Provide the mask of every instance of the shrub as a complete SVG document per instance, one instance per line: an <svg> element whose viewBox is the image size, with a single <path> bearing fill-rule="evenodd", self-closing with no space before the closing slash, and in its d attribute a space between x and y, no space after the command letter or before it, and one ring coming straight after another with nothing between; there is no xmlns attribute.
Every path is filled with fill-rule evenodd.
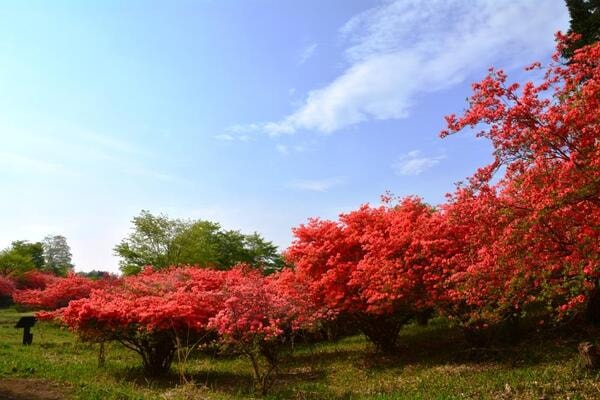
<svg viewBox="0 0 600 400"><path fill-rule="evenodd" d="M64 309L52 315L77 333L83 340L100 342L110 340L118 341L128 348L138 353L142 359L144 368L148 375L160 375L168 372L175 353L176 342L187 344L198 343L212 339L207 326L210 318L214 316L222 302L219 292L224 276L222 272L189 267L181 268L171 268L159 271L148 268L138 275L125 278L101 290L93 290L89 298L73 301Z"/></svg>
<svg viewBox="0 0 600 400"><path fill-rule="evenodd" d="M13 282L10 278L0 275L0 306L8 306L11 302L12 295L15 289L15 286Z"/></svg>

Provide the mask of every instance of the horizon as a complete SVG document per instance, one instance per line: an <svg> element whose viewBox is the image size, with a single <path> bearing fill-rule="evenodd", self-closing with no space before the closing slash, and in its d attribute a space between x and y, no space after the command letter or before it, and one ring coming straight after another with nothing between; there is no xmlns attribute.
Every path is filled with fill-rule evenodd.
<svg viewBox="0 0 600 400"><path fill-rule="evenodd" d="M322 4L312 1L290 4L273 1L245 2L155 2L151 8L144 2L88 4L4 2L0 7L5 23L0 28L1 59L0 96L3 146L0 150L0 176L5 185L1 206L0 249L17 240L39 241L48 234L66 235L77 271L104 270L118 273L118 260L112 248L129 233L132 218L143 209L175 218L206 219L245 233L257 232L284 250L292 239L291 230L311 217L331 218L365 203L375 204L387 189L398 196L415 195L434 205L443 202L445 194L491 158L491 145L468 134L441 140L437 135L444 125L444 115L461 112L472 83L484 77L491 65L505 70L513 82L524 76L523 68L535 61L547 61L554 50L554 33L568 28L568 11L562 2L524 1L477 1L469 7L459 1L335 1Z"/></svg>

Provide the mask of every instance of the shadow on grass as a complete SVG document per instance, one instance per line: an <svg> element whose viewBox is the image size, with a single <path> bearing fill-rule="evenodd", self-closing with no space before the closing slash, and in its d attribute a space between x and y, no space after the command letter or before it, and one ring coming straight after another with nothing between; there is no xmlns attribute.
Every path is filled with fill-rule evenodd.
<svg viewBox="0 0 600 400"><path fill-rule="evenodd" d="M134 367L128 367L111 371L114 376L119 380L123 380L136 384L134 385L145 386L154 388L167 389L173 387L180 383L180 377L173 368L167 374L160 376L146 376L144 369L140 366L136 366Z"/></svg>
<svg viewBox="0 0 600 400"><path fill-rule="evenodd" d="M353 394L331 392L327 386L327 375L341 368L354 368L373 372L389 370L401 370L407 367L425 368L449 365L499 365L510 368L532 366L545 363L562 363L573 359L578 342L599 334L599 329L587 327L563 327L559 329L541 331L529 326L524 326L519 341L493 341L485 347L474 347L468 343L461 328L441 324L424 327L411 325L400 333L398 350L392 354L379 354L360 337L347 338L338 343L321 343L313 345L301 345L282 362L280 372L277 376L270 398L335 399L353 398ZM207 369L185 375L199 387L205 387L217 392L235 395L254 395L254 383L249 369L241 369L233 365L229 371L212 369L209 364ZM172 388L182 383L174 368L168 376L150 379L144 376L142 368L137 367L116 372L120 377L138 385L164 389ZM229 359L233 354L208 359L217 362Z"/></svg>
<svg viewBox="0 0 600 400"><path fill-rule="evenodd" d="M339 362L350 361L359 368L376 371L414 366L429 367L445 365L465 364L469 365L500 364L511 367L530 366L548 362L562 362L572 358L580 341L599 336L600 330L587 326L566 326L556 329L537 330L535 326L526 323L519 331L519 338L504 337L501 341L497 337L484 347L475 347L466 340L464 332L461 328L436 323L434 326L423 327L411 325L402 331L399 338L397 350L391 354L376 353L373 347L367 344L360 346L354 343L349 350L347 345L342 351L332 344L319 344L310 349L303 349L302 354L294 354L290 361L290 365L307 365L315 362L320 368L325 369Z"/></svg>

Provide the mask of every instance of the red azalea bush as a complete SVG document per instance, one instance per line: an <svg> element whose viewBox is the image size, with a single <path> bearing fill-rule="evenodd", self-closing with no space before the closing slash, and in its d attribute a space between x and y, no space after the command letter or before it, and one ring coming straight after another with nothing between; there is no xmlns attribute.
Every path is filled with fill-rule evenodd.
<svg viewBox="0 0 600 400"><path fill-rule="evenodd" d="M50 273L44 272L37 270L31 270L23 273L15 278L16 285L17 289L21 290L28 289L43 289L50 283L60 278Z"/></svg>
<svg viewBox="0 0 600 400"><path fill-rule="evenodd" d="M219 271L189 267L173 267L158 271L148 268L138 275L127 277L99 290L92 290L90 297L70 302L67 307L44 316L56 318L77 333L84 340L101 342L114 339L140 354L146 372L151 375L163 374L169 370L177 345L197 344L214 340L218 334L222 342L251 357L254 367L258 355L264 355L271 365L275 365L278 345L289 333L306 328L315 321L317 315L311 305L305 283L291 271L286 271L266 277L256 270L241 265L229 271ZM272 368L265 375L257 368L257 378L261 383L261 387L265 387Z"/></svg>
<svg viewBox="0 0 600 400"><path fill-rule="evenodd" d="M461 318L473 321L497 321L519 313L529 303L545 303L559 318L571 312L586 309L591 318L600 321L600 118L600 43L576 51L570 63L566 65L560 63L559 52L568 39L559 36L559 50L540 83L508 84L506 75L501 71L491 70L489 76L475 86L468 108L460 118L453 115L447 117L448 129L441 133L443 137L469 127L480 127L479 136L490 139L494 147L494 162L476 172L467 186L460 188L445 207L451 227L462 232L465 245L452 280L454 286L455 312L466 312ZM506 171L496 183L492 177L501 167ZM541 69L540 64L535 64L529 69Z"/></svg>
<svg viewBox="0 0 600 400"><path fill-rule="evenodd" d="M264 394L270 383L270 377L277 364L277 351L278 339L284 334L284 325L288 322L286 312L287 300L267 286L265 277L258 271L253 271L242 267L234 269L228 272L221 290L225 302L215 317L211 319L210 326L218 332L224 343L232 346L250 359L253 367L255 381ZM260 366L259 354L263 356L268 362L267 368L263 371Z"/></svg>
<svg viewBox="0 0 600 400"><path fill-rule="evenodd" d="M338 222L313 219L307 224L294 229L295 239L286 254L288 260L296 265L297 271L311 278L310 286L316 303L324 306L329 315L343 314L349 315L368 338L381 350L387 351L394 348L398 333L403 324L420 313L434 307L437 301L445 295L443 280L447 273L443 261L446 244L444 239L438 239L432 234L437 222L436 212L417 198L408 197L395 204L387 204L376 208L365 205L358 210L341 215Z"/></svg>
<svg viewBox="0 0 600 400"><path fill-rule="evenodd" d="M13 281L9 278L4 276L0 276L0 296L11 296L15 289L15 286Z"/></svg>
<svg viewBox="0 0 600 400"><path fill-rule="evenodd" d="M111 280L93 280L72 273L65 277L56 277L46 281L46 286L42 289L30 289L18 290L14 292L13 297L15 303L32 308L47 310L54 310L59 309L68 305L70 301L88 297L94 289L100 289L108 286Z"/></svg>
<svg viewBox="0 0 600 400"><path fill-rule="evenodd" d="M285 342L296 331L312 327L318 318L305 283L300 277L290 270L285 270L279 273L265 277L261 272L242 265L224 273L226 277L220 292L224 301L219 312L211 320L209 326L215 329L221 337L222 342L232 346L250 359L253 367L255 382L264 395L272 382L272 374L276 369L279 357L278 351ZM265 369L261 368L259 355L264 357L268 364Z"/></svg>
<svg viewBox="0 0 600 400"><path fill-rule="evenodd" d="M6 305L10 304L11 299L12 295L15 290L15 286L13 281L10 278L0 275L0 305Z"/></svg>
<svg viewBox="0 0 600 400"><path fill-rule="evenodd" d="M191 267L181 268L172 268L158 271L148 268L138 275L126 277L103 290L94 290L90 297L69 303L69 306L53 315L77 333L85 340L94 341L116 340L141 355L146 373L153 375L163 374L168 371L174 355L177 338L188 338L196 343L211 339L207 326L209 321L217 312L223 301L219 291L225 276L222 272Z"/></svg>

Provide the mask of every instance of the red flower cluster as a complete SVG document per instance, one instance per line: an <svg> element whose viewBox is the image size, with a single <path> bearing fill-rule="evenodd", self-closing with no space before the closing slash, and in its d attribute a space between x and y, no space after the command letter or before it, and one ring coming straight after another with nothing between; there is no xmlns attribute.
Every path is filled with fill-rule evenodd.
<svg viewBox="0 0 600 400"><path fill-rule="evenodd" d="M412 317L433 307L445 296L443 283L450 271L445 266L446 253L453 243L436 235L440 222L440 215L416 197L402 199L398 204L390 204L392 199L387 199L388 204L376 208L366 205L355 211L341 215L339 221L324 221L315 219L293 230L296 238L286 253L288 261L294 264L298 273L308 276L315 303L323 306L330 317L344 313L358 320L358 326L379 347L393 347L398 329Z"/></svg>
<svg viewBox="0 0 600 400"><path fill-rule="evenodd" d="M37 279L28 282L41 285L42 282L46 287L35 289L28 289L18 290L13 293L13 300L19 304L34 308L48 310L54 310L59 309L68 305L70 301L88 297L94 289L99 289L104 288L109 285L111 279L94 280L74 274L70 274L65 278L50 276L46 274L37 273L29 276Z"/></svg>
<svg viewBox="0 0 600 400"><path fill-rule="evenodd" d="M276 339L285 333L309 327L316 322L317 314L313 312L313 308L307 284L301 280L290 270L285 270L280 273L266 277L259 271L241 266L222 274L225 278L219 295L224 301L218 312L210 321L210 327L214 328L223 338L227 342L239 345L247 345L252 344L258 339L266 342Z"/></svg>
<svg viewBox="0 0 600 400"><path fill-rule="evenodd" d="M55 275L49 273L43 272L36 270L27 271L15 278L15 283L18 289L22 290L25 289L44 289L51 282L60 278Z"/></svg>
<svg viewBox="0 0 600 400"><path fill-rule="evenodd" d="M12 280L6 277L2 276L0 276L0 297L9 298L10 298L15 290L15 286Z"/></svg>
<svg viewBox="0 0 600 400"><path fill-rule="evenodd" d="M456 256L453 295L457 305L468 305L471 319L501 319L532 302L545 302L560 315L588 306L590 312L600 319L600 309L591 310L590 305L598 304L593 298L599 296L600 258L600 108L600 43L576 51L570 63L566 65L560 63L558 51L554 57L554 63L546 68L545 79L537 84L528 81L521 89L519 84L507 84L507 76L501 71L491 71L489 76L474 86L474 92L462 117L447 116L448 128L441 136L457 132L467 127L483 127L478 135L490 139L494 147L494 161L477 172L466 187L460 187L443 209L448 229L464 243ZM493 174L502 168L506 171L496 183ZM570 39L559 36L559 49ZM538 69L542 66L537 63L529 69Z"/></svg>
<svg viewBox="0 0 600 400"><path fill-rule="evenodd" d="M310 306L303 284L289 271L265 277L258 271L241 265L229 271L220 271L190 267L173 267L157 271L147 267L140 275L126 277L99 290L92 290L89 296L69 303L67 307L46 315L57 318L85 339L94 341L117 340L141 354L148 373L163 373L168 369L172 359L176 342L186 345L211 341L217 333L224 342L246 349L258 343L266 343L277 339L284 333L307 327L314 319L315 314L308 311Z"/></svg>

